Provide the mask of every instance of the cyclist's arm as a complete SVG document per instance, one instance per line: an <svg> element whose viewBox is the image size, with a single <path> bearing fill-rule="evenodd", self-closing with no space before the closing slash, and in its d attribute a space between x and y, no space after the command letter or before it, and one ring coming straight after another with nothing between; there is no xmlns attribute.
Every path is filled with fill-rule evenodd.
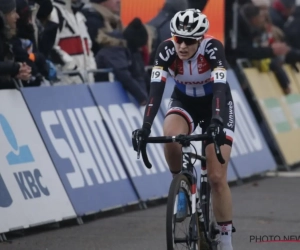
<svg viewBox="0 0 300 250"><path fill-rule="evenodd" d="M151 78L150 91L149 96L144 115L143 128L151 129L154 119L159 109L161 102L168 74L168 68L174 60L176 56L174 45L171 40L166 40L160 44L156 52L154 62L154 66L152 70Z"/></svg>
<svg viewBox="0 0 300 250"><path fill-rule="evenodd" d="M209 63L211 67L211 76L213 80L213 94L212 113L212 117L221 120L222 114L224 111L226 105L226 101L227 79L227 65L224 48L221 42L215 39L210 39L212 40L208 41L205 50L205 58Z"/></svg>

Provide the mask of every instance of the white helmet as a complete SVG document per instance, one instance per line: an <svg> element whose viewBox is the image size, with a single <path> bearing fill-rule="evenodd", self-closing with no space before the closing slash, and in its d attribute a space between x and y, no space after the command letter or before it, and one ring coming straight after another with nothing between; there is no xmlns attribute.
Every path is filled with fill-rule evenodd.
<svg viewBox="0 0 300 250"><path fill-rule="evenodd" d="M196 9L188 9L186 10L177 12L170 22L170 26L171 34L183 37L196 39L201 37L208 31L209 27L209 22L205 14L203 14L200 10Z"/></svg>

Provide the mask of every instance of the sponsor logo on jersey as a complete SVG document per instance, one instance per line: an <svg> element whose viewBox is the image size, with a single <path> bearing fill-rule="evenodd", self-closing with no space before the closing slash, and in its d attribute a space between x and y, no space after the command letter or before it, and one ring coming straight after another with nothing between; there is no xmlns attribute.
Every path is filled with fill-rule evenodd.
<svg viewBox="0 0 300 250"><path fill-rule="evenodd" d="M175 54L175 50L174 46L172 49L169 49L166 45L165 50L165 55L164 55L161 53L160 52L159 56L162 60L167 61L170 59L170 56Z"/></svg>
<svg viewBox="0 0 300 250"><path fill-rule="evenodd" d="M231 101L228 102L229 110L229 119L227 125L229 128L233 128L234 124L234 113L233 102Z"/></svg>
<svg viewBox="0 0 300 250"><path fill-rule="evenodd" d="M183 61L179 59L176 59L172 64L170 67L170 68L173 72L172 76L173 74L174 76L175 72L176 70L176 74L182 75L184 74L184 70Z"/></svg>
<svg viewBox="0 0 300 250"><path fill-rule="evenodd" d="M181 81L177 79L176 78L176 82L181 84L188 85L199 85L208 83L213 81L213 79L211 78L209 78L203 81Z"/></svg>
<svg viewBox="0 0 300 250"><path fill-rule="evenodd" d="M205 52L208 54L210 59L216 59L215 52L216 51L219 49L215 48L209 48L212 44L213 43L209 43L206 48Z"/></svg>
<svg viewBox="0 0 300 250"><path fill-rule="evenodd" d="M210 66L209 64L203 55L199 54L197 58L197 63L198 73L201 74L208 71L209 69L210 71Z"/></svg>

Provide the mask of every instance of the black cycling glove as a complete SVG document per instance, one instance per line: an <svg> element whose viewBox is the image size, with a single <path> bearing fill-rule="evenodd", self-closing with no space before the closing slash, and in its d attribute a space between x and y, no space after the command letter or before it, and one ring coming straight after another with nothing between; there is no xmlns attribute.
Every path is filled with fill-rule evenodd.
<svg viewBox="0 0 300 250"><path fill-rule="evenodd" d="M144 141L148 138L151 132L151 130L146 128L140 128L142 129L138 129L132 132L132 144L135 151L139 151L138 150L139 141L141 144L141 148L145 145Z"/></svg>
<svg viewBox="0 0 300 250"><path fill-rule="evenodd" d="M213 137L214 137L218 146L224 145L226 140L226 134L223 130L223 122L221 118L212 118L211 122L208 128L207 129L207 133Z"/></svg>

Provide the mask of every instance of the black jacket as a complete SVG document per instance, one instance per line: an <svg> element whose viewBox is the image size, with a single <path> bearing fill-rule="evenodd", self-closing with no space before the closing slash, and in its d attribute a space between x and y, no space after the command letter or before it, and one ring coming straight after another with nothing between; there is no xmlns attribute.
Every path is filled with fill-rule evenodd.
<svg viewBox="0 0 300 250"><path fill-rule="evenodd" d="M238 23L238 35L237 48L234 52L235 56L238 58L246 58L252 60L258 60L268 58L273 58L274 56L272 48L268 47L255 47L254 44L254 40L256 36L260 36L262 32L256 29L255 29L248 24L245 18L242 13L239 14Z"/></svg>
<svg viewBox="0 0 300 250"><path fill-rule="evenodd" d="M182 1L182 5L177 6L171 3L166 3L158 14L151 20L150 20L148 24L154 27L156 30L157 37L153 44L152 55L150 55L150 65L154 63L155 52L159 45L164 41L171 37L170 26L170 22L174 15L179 11L186 8L188 6L185 6L184 1ZM205 7L208 1L209 0L191 0L187 1L189 9L190 8L196 8L201 10L202 12Z"/></svg>
<svg viewBox="0 0 300 250"><path fill-rule="evenodd" d="M284 30L283 30L286 36L286 38L288 42L291 46L295 48L300 49L300 7L297 7L294 14L293 15L287 22L284 26Z"/></svg>
<svg viewBox="0 0 300 250"><path fill-rule="evenodd" d="M122 46L117 47L107 47L103 48L97 53L96 58L97 68L112 68L114 74L117 81L121 82L125 90L126 90L140 103L147 100L147 74L144 69L144 63L141 55L138 51L134 52ZM95 81L103 81L98 75L95 76ZM122 36L118 34L119 38Z"/></svg>
<svg viewBox="0 0 300 250"><path fill-rule="evenodd" d="M13 53L12 48L9 43L8 40L7 35L7 31L5 28L3 18L0 14L0 89L8 89L15 88L15 85L13 81L13 77L14 77L18 74L20 67L20 65L14 61Z"/></svg>

